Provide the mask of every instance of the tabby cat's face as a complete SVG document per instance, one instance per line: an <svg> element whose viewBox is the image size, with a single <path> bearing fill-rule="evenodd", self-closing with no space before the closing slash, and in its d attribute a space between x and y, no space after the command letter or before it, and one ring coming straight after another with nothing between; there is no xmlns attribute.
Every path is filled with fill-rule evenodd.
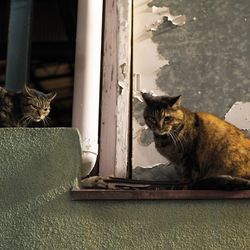
<svg viewBox="0 0 250 250"><path fill-rule="evenodd" d="M159 135L169 135L175 133L177 133L179 129L183 126L184 122L184 114L180 107L180 96L176 97L160 96L154 96L148 93L141 93L146 105L144 112L144 118L147 125L153 132Z"/></svg>
<svg viewBox="0 0 250 250"><path fill-rule="evenodd" d="M24 95L23 102L23 108L24 118L32 122L39 122L46 119L46 118L50 112L50 105L51 101L55 98L56 94L55 93L51 93L47 94L41 92L27 87L26 85L23 94Z"/></svg>

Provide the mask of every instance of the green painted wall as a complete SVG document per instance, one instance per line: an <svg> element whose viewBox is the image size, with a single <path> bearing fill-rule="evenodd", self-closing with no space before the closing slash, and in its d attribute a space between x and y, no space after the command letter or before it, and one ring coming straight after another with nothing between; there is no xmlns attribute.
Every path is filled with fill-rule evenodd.
<svg viewBox="0 0 250 250"><path fill-rule="evenodd" d="M96 201L71 202L69 194L69 190L80 168L80 144L77 131L73 129L0 129L0 162L1 180L0 191L1 195L0 202L0 249L26 249L75 249L106 249L110 250L131 249L241 249L250 249L250 202L242 200L238 201Z"/></svg>

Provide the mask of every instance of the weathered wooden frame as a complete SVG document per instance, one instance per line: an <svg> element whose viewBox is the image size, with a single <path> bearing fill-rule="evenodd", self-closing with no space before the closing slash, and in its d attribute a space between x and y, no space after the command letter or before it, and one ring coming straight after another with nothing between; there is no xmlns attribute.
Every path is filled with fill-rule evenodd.
<svg viewBox="0 0 250 250"><path fill-rule="evenodd" d="M241 199L250 199L250 190L233 191L213 190L116 190L94 189L83 189L81 190L76 190L71 191L71 196L72 200L76 201L85 200L188 200L221 200L232 199L236 200Z"/></svg>
<svg viewBox="0 0 250 250"><path fill-rule="evenodd" d="M130 120L129 116L130 112L131 76L131 41L132 19L132 0L105 0L104 21L103 56L101 106L100 139L99 164L99 175L103 176L112 175L119 177L128 177L129 169L128 170L130 156L129 155L130 148L129 143Z"/></svg>
<svg viewBox="0 0 250 250"><path fill-rule="evenodd" d="M113 175L117 177L128 178L131 170L131 137L129 140L131 128L131 122L132 76L132 0L106 0L104 14L105 18L104 27L103 67L102 77L101 110L100 135L99 174L101 176ZM250 199L250 190L231 191L219 190L164 190L160 189L150 190L144 189L135 190L89 189L71 190L71 198L76 201L83 200L181 200L207 200L230 199Z"/></svg>

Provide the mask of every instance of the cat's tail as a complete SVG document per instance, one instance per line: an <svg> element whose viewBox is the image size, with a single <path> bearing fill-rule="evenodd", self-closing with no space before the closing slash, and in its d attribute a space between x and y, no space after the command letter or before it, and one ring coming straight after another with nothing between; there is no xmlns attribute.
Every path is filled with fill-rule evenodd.
<svg viewBox="0 0 250 250"><path fill-rule="evenodd" d="M209 190L245 190L250 189L250 180L248 179L243 178L239 177L234 177L227 175L221 175L219 176L211 177L204 179L200 180L193 184L188 188L192 189Z"/></svg>

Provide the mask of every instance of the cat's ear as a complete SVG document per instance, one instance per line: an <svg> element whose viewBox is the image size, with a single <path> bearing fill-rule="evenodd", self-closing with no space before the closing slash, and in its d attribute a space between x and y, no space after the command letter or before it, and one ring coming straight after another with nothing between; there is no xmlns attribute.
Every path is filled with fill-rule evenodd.
<svg viewBox="0 0 250 250"><path fill-rule="evenodd" d="M49 93L46 95L50 102L56 97L57 93L53 92L52 92L50 93Z"/></svg>
<svg viewBox="0 0 250 250"><path fill-rule="evenodd" d="M25 95L32 97L34 96L34 92L33 89L29 88L25 83L24 87L24 91L23 91Z"/></svg>
<svg viewBox="0 0 250 250"><path fill-rule="evenodd" d="M172 108L175 109L179 108L181 104L181 95L173 97L172 97L169 99L169 103Z"/></svg>
<svg viewBox="0 0 250 250"><path fill-rule="evenodd" d="M153 95L149 93L145 92L141 92L141 95L145 103L149 106L152 104L153 99Z"/></svg>

